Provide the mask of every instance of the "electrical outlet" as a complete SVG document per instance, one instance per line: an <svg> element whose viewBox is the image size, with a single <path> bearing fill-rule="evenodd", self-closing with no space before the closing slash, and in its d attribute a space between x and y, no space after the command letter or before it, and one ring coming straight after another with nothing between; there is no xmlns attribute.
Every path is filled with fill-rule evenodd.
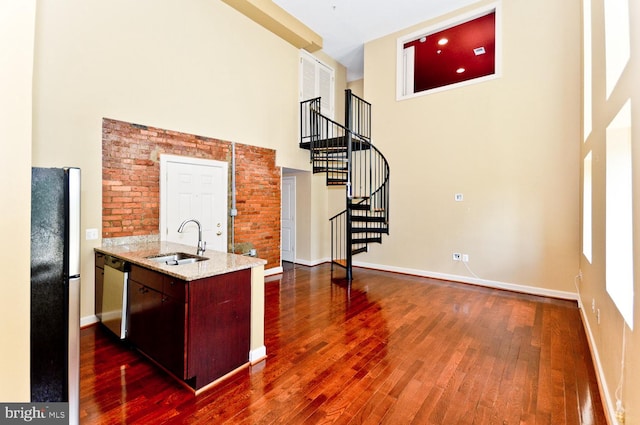
<svg viewBox="0 0 640 425"><path fill-rule="evenodd" d="M460 202L462 202L464 198L463 194L461 193L456 193L454 196L455 201Z"/></svg>
<svg viewBox="0 0 640 425"><path fill-rule="evenodd" d="M459 253L453 253L452 256L453 260L456 261L460 261L462 257L463 256Z"/></svg>
<svg viewBox="0 0 640 425"><path fill-rule="evenodd" d="M462 254L462 261L466 263L467 262L469 262L469 255L467 254Z"/></svg>

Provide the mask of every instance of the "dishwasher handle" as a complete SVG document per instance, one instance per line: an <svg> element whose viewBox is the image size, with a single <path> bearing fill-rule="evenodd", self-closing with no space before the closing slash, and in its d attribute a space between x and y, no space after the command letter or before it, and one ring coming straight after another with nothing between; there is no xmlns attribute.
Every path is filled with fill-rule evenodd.
<svg viewBox="0 0 640 425"><path fill-rule="evenodd" d="M122 272L128 272L131 266L124 260L110 255L106 255L104 261L104 265L112 268Z"/></svg>

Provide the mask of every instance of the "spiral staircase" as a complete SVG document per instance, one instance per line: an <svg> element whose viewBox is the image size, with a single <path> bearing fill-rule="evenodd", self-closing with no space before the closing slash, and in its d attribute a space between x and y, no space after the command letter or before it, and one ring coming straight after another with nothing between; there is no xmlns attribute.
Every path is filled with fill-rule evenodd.
<svg viewBox="0 0 640 425"><path fill-rule="evenodd" d="M371 142L371 104L353 94L350 89L345 92L345 125L341 125L323 115L321 109L321 99L317 98L304 101L300 104L301 130L300 147L309 150L313 173L325 173L327 186L344 186L346 190L346 209L330 218L331 236L331 251L332 271L334 264L346 269L346 279L350 281L353 277L353 255L368 251L369 244L382 242L382 236L389 233L389 165L383 154Z"/></svg>

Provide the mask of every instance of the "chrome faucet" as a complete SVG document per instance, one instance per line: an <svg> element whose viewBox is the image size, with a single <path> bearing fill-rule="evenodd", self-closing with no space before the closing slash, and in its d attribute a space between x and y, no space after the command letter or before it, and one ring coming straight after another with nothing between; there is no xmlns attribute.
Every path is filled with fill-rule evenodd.
<svg viewBox="0 0 640 425"><path fill-rule="evenodd" d="M199 221L195 219L187 219L182 222L179 227L177 231L180 233L182 233L185 225L189 222L194 222L198 227L198 236L197 255L201 255L205 252L206 248L206 241L203 241L202 236L202 229L201 225Z"/></svg>

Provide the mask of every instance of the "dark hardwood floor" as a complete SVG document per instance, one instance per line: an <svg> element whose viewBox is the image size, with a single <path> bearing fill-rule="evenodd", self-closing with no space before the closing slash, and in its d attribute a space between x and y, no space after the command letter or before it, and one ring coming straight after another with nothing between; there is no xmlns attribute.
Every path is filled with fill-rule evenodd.
<svg viewBox="0 0 640 425"><path fill-rule="evenodd" d="M269 358L258 364L244 369L213 388L195 396L130 347L110 337L100 326L92 326L81 331L81 386L80 415L82 424L397 424L606 424L592 363L576 303L404 275L355 268L352 287L332 283L328 264L311 268L302 266L286 267L285 274L266 280L265 340Z"/></svg>

